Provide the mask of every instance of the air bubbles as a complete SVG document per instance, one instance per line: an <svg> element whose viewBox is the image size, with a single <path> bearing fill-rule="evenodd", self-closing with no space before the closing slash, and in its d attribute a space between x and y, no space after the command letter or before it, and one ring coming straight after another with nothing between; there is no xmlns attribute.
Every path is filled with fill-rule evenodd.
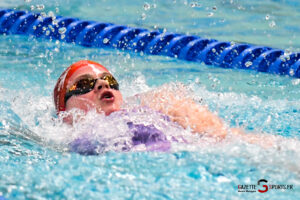
<svg viewBox="0 0 300 200"><path fill-rule="evenodd" d="M29 3L33 0L24 0L25 3Z"/></svg>
<svg viewBox="0 0 300 200"><path fill-rule="evenodd" d="M143 6L144 10L149 10L150 8L150 4L149 3L145 3Z"/></svg>
<svg viewBox="0 0 300 200"><path fill-rule="evenodd" d="M252 66L253 63L251 61L247 61L245 64L245 65L247 68L251 66Z"/></svg>

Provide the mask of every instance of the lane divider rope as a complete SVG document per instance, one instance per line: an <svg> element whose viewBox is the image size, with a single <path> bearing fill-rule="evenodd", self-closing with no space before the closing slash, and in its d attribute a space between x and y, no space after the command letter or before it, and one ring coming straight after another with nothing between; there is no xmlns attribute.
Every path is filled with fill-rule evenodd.
<svg viewBox="0 0 300 200"><path fill-rule="evenodd" d="M0 34L16 34L31 35L35 37L41 37L53 40L59 40L68 43L72 43L88 47L99 47L97 48L110 47L125 50L131 50L135 52L143 52L147 54L162 55L197 62L203 62L208 65L212 65L227 68L232 68L247 69L276 74L287 75L293 77L300 78L300 53L288 53L281 50L268 47L245 44L218 41L214 39L208 39L197 36L186 35L175 33L152 31L142 28L129 27L110 23L104 23L92 21L84 21L76 18L57 16L44 16L39 13L33 13L25 11L20 11L8 9L4 9L0 11Z"/></svg>

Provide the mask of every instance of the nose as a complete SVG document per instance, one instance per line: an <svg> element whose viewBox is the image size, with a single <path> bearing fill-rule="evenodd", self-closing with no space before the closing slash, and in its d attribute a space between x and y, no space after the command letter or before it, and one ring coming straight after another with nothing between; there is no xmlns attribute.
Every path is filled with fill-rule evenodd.
<svg viewBox="0 0 300 200"><path fill-rule="evenodd" d="M99 79L98 79L96 83L94 88L96 91L100 91L102 88L106 88L109 89L110 87L107 81Z"/></svg>

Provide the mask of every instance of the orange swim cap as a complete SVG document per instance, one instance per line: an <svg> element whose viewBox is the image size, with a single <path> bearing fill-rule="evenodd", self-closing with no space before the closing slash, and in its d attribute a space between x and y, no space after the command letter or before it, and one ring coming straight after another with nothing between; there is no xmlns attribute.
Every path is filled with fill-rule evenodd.
<svg viewBox="0 0 300 200"><path fill-rule="evenodd" d="M58 115L61 111L65 111L65 96L68 82L70 78L74 73L76 71L82 67L89 65L91 65L103 71L109 72L106 68L98 63L92 61L86 60L81 60L77 62L68 67L61 75L58 80L54 89L54 93L53 94L55 106Z"/></svg>

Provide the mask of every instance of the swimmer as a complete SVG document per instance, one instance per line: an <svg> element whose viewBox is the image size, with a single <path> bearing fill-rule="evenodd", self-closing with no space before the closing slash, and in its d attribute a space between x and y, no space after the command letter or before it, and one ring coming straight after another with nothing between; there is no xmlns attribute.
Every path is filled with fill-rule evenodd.
<svg viewBox="0 0 300 200"><path fill-rule="evenodd" d="M118 82L108 70L108 69L96 62L86 60L82 60L73 64L65 70L59 78L54 89L54 101L56 110L58 115L62 113L69 113L62 118L66 123L70 124L74 123L74 118L70 111L77 108L85 113L95 109L98 113L102 113L108 116L115 112L122 110L123 104L123 97L120 91ZM236 135L251 143L259 143L263 141L263 145L272 146L274 139L263 135L253 134L246 134L240 129L228 127L218 116L210 111L206 107L195 102L192 98L188 97L187 93L183 85L179 85L175 92L167 86L162 87L153 91L134 96L139 99L140 106L145 106L166 115L168 119L178 124L186 129L191 129L192 133L203 135L220 140L226 138L228 134L232 135ZM166 143L165 136L153 126L143 126L140 124L134 124L128 121L128 125L134 132L135 142L144 144L149 146L149 149L153 148L153 143L161 142ZM78 140L75 146L78 153L78 146L83 140ZM83 154L93 154L85 150ZM145 138L152 138L151 141L145 140ZM157 149L166 149L166 146ZM95 147L88 151L93 152Z"/></svg>

